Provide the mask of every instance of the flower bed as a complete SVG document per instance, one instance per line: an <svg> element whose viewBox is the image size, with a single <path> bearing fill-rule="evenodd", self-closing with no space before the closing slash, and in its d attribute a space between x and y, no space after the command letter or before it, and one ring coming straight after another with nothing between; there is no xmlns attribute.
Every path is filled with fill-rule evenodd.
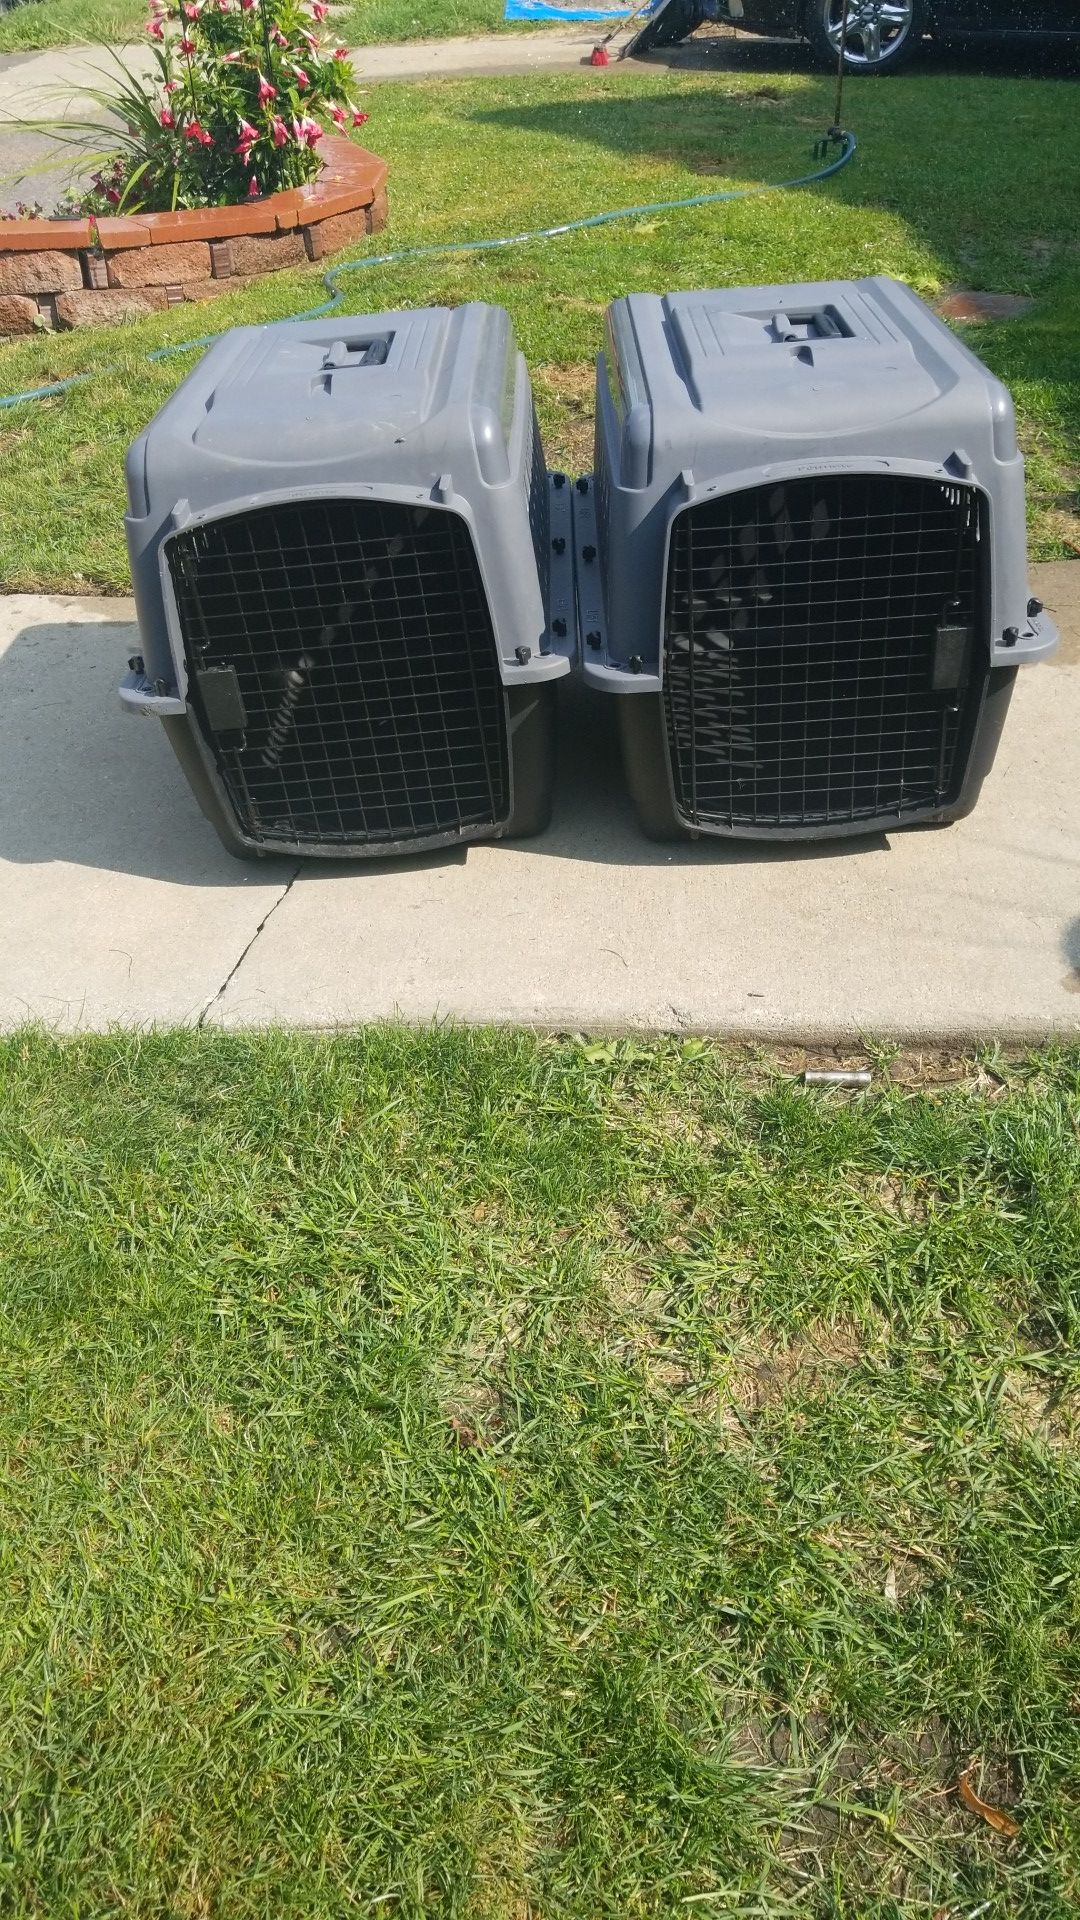
<svg viewBox="0 0 1080 1920"><path fill-rule="evenodd" d="M154 74L148 79L132 73L113 55L117 73L108 87L87 89L105 120L114 148L85 190L61 204L54 219L17 217L0 222L0 336L123 319L224 290L246 277L319 259L382 227L386 211L386 163L339 134L368 120L351 97L354 74L347 48L329 44L323 34L329 0L148 0ZM57 138L100 154L102 121L57 123Z"/></svg>
<svg viewBox="0 0 1080 1920"><path fill-rule="evenodd" d="M387 165L380 157L342 138L326 138L322 151L324 164L316 180L238 205L76 220L26 220L0 225L0 335L9 336L55 327L68 328L132 318L176 304L210 298L252 276L321 259L383 227L387 209Z"/></svg>

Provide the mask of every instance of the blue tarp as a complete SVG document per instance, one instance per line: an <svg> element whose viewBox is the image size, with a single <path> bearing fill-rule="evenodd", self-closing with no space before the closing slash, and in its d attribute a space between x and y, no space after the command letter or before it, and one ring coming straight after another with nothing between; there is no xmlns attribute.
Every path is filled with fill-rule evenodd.
<svg viewBox="0 0 1080 1920"><path fill-rule="evenodd" d="M504 18L508 21L537 21L560 22L616 20L627 17L635 10L631 5L604 7L576 6L557 6L546 0L506 0Z"/></svg>

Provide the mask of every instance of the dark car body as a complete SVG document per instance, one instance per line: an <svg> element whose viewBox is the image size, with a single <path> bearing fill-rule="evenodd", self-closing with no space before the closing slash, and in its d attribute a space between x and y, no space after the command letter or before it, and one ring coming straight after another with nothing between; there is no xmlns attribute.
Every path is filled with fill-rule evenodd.
<svg viewBox="0 0 1080 1920"><path fill-rule="evenodd" d="M1031 45L1080 44L1080 0L904 0L900 6L880 0L847 0L847 70L881 73L900 68L916 55L924 35L948 42L983 43L1017 38ZM844 0L658 0L627 51L637 53L680 42L708 19L757 33L806 40L818 60L833 64L843 43L839 24L844 11Z"/></svg>
<svg viewBox="0 0 1080 1920"><path fill-rule="evenodd" d="M1080 0L927 0L933 30L941 35L962 38L998 37L1008 35L1080 37ZM807 0L719 0L714 16L753 31L774 35L801 35Z"/></svg>

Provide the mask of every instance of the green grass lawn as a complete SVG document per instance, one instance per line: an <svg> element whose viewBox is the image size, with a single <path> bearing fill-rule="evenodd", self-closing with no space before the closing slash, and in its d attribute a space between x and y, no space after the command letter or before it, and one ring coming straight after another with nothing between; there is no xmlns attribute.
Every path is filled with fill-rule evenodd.
<svg viewBox="0 0 1080 1920"><path fill-rule="evenodd" d="M13 1037L0 1045L0 1575L0 1912L16 1917L322 1920L356 1914L496 1920L715 1915L718 1920L1068 1920L1080 1900L1080 1295L1080 1053L967 1068L935 1092L904 1072L867 1097L808 1093L768 1067L735 1066L707 1042L587 1045L504 1035L373 1030L360 1037ZM1019 1829L1002 1837L954 1792L969 1764L973 1785Z"/></svg>
<svg viewBox="0 0 1080 1920"><path fill-rule="evenodd" d="M1080 551L1080 333L1075 322L1080 291L1080 123L1074 87L1052 80L917 72L892 85L852 84L847 107L862 144L854 165L823 188L655 217L516 249L377 270L348 282L351 312L481 298L506 304L532 368L550 457L579 470L591 461L592 368L606 303L622 291L892 272L929 295L952 283L1034 293L1040 302L1029 319L972 331L973 343L1013 385L1029 457L1032 548L1042 558ZM369 96L371 141L391 162L391 224L379 247L519 231L591 211L794 175L808 168L811 145L832 112L827 76L610 70L515 79L379 87ZM87 369L97 377L64 397L0 414L0 586L123 589L127 576L121 521L123 451L192 362L183 358L148 367L147 348L232 324L285 316L320 298L321 271L313 268L269 279L242 292L120 329L46 338L0 348L0 394Z"/></svg>
<svg viewBox="0 0 1080 1920"><path fill-rule="evenodd" d="M130 43L140 39L146 20L145 0L34 0L0 15L0 52L23 51L97 42ZM407 0L400 7L389 0L355 0L336 11L332 25L351 46L357 46L500 31L504 29L504 0Z"/></svg>
<svg viewBox="0 0 1080 1920"><path fill-rule="evenodd" d="M0 52L18 52L90 43L122 44L139 40L145 25L148 10L142 0L30 0L29 4L18 5L0 15Z"/></svg>

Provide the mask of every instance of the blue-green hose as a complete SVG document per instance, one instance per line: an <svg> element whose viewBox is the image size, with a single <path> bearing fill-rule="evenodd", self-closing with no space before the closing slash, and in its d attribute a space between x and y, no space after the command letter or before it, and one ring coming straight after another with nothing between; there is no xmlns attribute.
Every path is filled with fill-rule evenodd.
<svg viewBox="0 0 1080 1920"><path fill-rule="evenodd" d="M840 151L835 158L811 173L790 180L599 212L545 228L508 236L416 246L339 263L324 274L323 281L329 297L322 303L291 317L297 321L316 319L333 311L346 299L345 291L338 283L342 276L424 258L499 249L556 237L629 219L732 201L772 192L792 190L818 184L839 172L854 156L857 143L854 134L846 132L839 136ZM44 386L0 398L0 410L61 394L74 386L98 376L87 371ZM219 335L209 334L149 351L145 359L154 362L209 346Z"/></svg>

